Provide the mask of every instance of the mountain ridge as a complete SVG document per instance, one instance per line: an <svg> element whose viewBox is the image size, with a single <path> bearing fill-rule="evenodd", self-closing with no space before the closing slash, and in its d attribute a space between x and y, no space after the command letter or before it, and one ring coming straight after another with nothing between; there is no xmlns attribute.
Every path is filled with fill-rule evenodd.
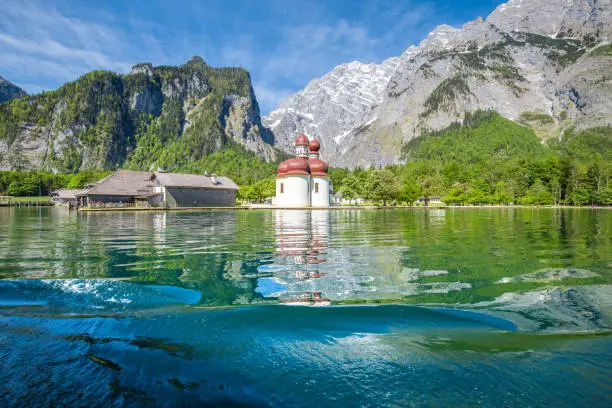
<svg viewBox="0 0 612 408"><path fill-rule="evenodd" d="M196 160L231 145L237 145L256 153L265 160L274 160L276 153L273 145L273 136L261 123L258 104L253 89L249 73L242 68L212 68L200 57L194 57L185 64L177 66L154 66L149 63L136 64L130 73L123 75L108 71L95 71L88 73L56 90L13 100L0 105L0 170L43 169L60 172L75 172L86 169L114 169L120 167L147 169L162 166L171 169Z"/></svg>
<svg viewBox="0 0 612 408"><path fill-rule="evenodd" d="M370 79L355 73L360 68L356 63L353 70L345 70L345 77L335 80L340 84L353 83L353 89L346 86L334 92L358 94L362 89L376 89L372 96L380 103L364 104L363 115L359 117L334 106L327 116L325 103L337 97L330 89L330 76L338 67L322 77L312 81L305 89L289 96L278 108L263 118L263 123L272 129L281 148L285 148L298 132L304 131L312 137L318 138L325 147L326 160L332 165L350 167L390 164L398 161L402 144L428 130L440 129L462 117L464 113L481 109L494 109L508 118L531 126L542 139L557 137L568 127L575 126L580 128L612 124L612 82L608 75L612 62L606 52L593 54L597 47L608 47L612 36L608 21L612 21L610 0L597 1L554 0L543 4L534 0L512 0L497 7L486 19L478 18L458 28L440 25L416 46L411 46L398 57L393 57L395 67L387 76L386 87L371 88Z"/></svg>
<svg viewBox="0 0 612 408"><path fill-rule="evenodd" d="M0 75L0 103L9 101L13 99L20 98L25 96L28 94L24 90L4 78Z"/></svg>

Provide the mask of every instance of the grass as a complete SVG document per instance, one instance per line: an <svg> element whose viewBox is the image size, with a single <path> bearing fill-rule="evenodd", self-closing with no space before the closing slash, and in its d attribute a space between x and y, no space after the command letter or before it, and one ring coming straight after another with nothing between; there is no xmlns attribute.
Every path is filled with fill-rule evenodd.
<svg viewBox="0 0 612 408"><path fill-rule="evenodd" d="M607 44L598 47L592 50L589 54L589 56L593 57L598 56L612 56L612 44Z"/></svg>
<svg viewBox="0 0 612 408"><path fill-rule="evenodd" d="M41 197L36 196L32 196L30 197L13 197L12 196L11 201L15 203L18 202L37 202L35 203L44 202L51 202L51 201L50 197L46 196L39 196Z"/></svg>
<svg viewBox="0 0 612 408"><path fill-rule="evenodd" d="M538 122L541 124L549 124L554 123L554 118L551 116L544 113L538 112L533 112L527 111L521 113L519 118L521 122Z"/></svg>

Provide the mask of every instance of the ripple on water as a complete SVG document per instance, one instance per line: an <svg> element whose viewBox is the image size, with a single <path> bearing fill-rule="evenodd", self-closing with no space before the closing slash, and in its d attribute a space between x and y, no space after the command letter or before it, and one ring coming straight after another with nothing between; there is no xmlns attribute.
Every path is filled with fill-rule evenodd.
<svg viewBox="0 0 612 408"><path fill-rule="evenodd" d="M262 211L179 213L70 213L44 209L4 212L0 209L0 332L0 396L9 398L9 405L92 405L104 403L128 406L173 405L322 406L525 406L608 406L612 398L610 361L612 225L611 213L600 211L494 209L490 210L380 211ZM291 300L301 296L320 297L338 304L356 302L411 302L428 307L393 306L316 308L272 306L225 307Z"/></svg>
<svg viewBox="0 0 612 408"><path fill-rule="evenodd" d="M61 311L65 313L82 312L89 310L93 311L123 309L141 309L176 304L197 304L201 297L201 292L179 287L156 285L141 285L115 280L98 280L39 280L0 281L0 306L21 305L46 305L55 312Z"/></svg>

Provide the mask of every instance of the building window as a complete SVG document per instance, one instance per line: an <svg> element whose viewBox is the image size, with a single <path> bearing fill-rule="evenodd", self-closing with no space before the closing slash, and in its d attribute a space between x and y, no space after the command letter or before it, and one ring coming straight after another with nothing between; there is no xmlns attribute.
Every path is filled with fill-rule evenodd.
<svg viewBox="0 0 612 408"><path fill-rule="evenodd" d="M319 182L315 183L315 193L318 193L319 191L319 183L317 183Z"/></svg>
<svg viewBox="0 0 612 408"><path fill-rule="evenodd" d="M280 183L280 192L281 194L284 193L284 184L282 183Z"/></svg>

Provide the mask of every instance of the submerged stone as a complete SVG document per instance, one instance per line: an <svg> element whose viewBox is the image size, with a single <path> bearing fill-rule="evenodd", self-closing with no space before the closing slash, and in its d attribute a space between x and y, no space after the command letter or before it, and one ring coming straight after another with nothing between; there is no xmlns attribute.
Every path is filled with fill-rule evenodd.
<svg viewBox="0 0 612 408"><path fill-rule="evenodd" d="M87 358L96 363L101 365L112 369L116 371L121 371L122 367L118 364L106 359L105 359L91 354L87 354Z"/></svg>

